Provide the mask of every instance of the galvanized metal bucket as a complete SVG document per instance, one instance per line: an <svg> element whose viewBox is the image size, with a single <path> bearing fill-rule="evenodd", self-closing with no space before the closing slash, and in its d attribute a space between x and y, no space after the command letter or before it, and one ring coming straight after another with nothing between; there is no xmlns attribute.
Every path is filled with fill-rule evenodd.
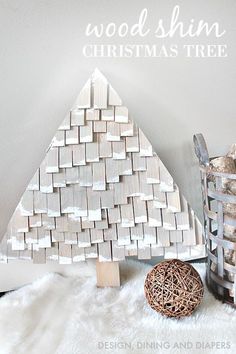
<svg viewBox="0 0 236 354"><path fill-rule="evenodd" d="M236 234L236 213L232 215L226 212L228 207L236 208L236 196L227 192L224 187L226 182L236 181L236 174L232 174L213 171L210 165L210 160L206 144L202 134L197 134L193 137L196 154L199 160L203 201L204 225L208 256L207 265L207 284L209 288L219 299L232 305L236 306L236 237L234 233ZM232 234L227 233L231 230Z"/></svg>

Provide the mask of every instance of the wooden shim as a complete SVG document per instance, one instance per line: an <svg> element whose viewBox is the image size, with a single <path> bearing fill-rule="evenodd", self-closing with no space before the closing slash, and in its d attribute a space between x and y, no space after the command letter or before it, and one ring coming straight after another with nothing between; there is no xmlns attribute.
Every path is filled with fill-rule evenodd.
<svg viewBox="0 0 236 354"><path fill-rule="evenodd" d="M84 109L75 109L73 110L72 110L70 114L71 114L71 126L81 126L85 124L85 113Z"/></svg>
<svg viewBox="0 0 236 354"><path fill-rule="evenodd" d="M98 162L99 160L99 147L97 142L93 142L91 143L86 143L86 162Z"/></svg>
<svg viewBox="0 0 236 354"><path fill-rule="evenodd" d="M33 206L33 191L28 191L26 190L23 195L20 201L19 206L20 212L22 216L33 216L34 212L33 211L34 207Z"/></svg>
<svg viewBox="0 0 236 354"><path fill-rule="evenodd" d="M55 243L51 248L47 248L46 251L46 260L51 261L58 261L59 259L59 251L58 247L59 249L58 243Z"/></svg>
<svg viewBox="0 0 236 354"><path fill-rule="evenodd" d="M115 183L119 182L119 172L117 162L110 158L108 158L105 160L106 168L106 179L107 183Z"/></svg>
<svg viewBox="0 0 236 354"><path fill-rule="evenodd" d="M79 168L77 167L74 167L70 168L66 168L65 171L66 171L65 176L66 180L66 184L76 184L80 182L79 173Z"/></svg>
<svg viewBox="0 0 236 354"><path fill-rule="evenodd" d="M71 232L81 232L81 219L78 215L77 217L74 213L70 214L67 214L68 218L68 231Z"/></svg>
<svg viewBox="0 0 236 354"><path fill-rule="evenodd" d="M68 168L72 167L72 150L71 146L66 146L64 147L60 147L59 150L59 167L62 168Z"/></svg>
<svg viewBox="0 0 236 354"><path fill-rule="evenodd" d="M62 131L66 130L70 130L70 113L68 113L59 127L58 130L62 130Z"/></svg>
<svg viewBox="0 0 236 354"><path fill-rule="evenodd" d="M143 240L143 234L144 236L143 229L143 224L138 224L136 225L130 229L131 233L131 240Z"/></svg>
<svg viewBox="0 0 236 354"><path fill-rule="evenodd" d="M109 241L105 241L101 243L98 243L98 260L101 262L110 262L112 261L111 252L111 242Z"/></svg>
<svg viewBox="0 0 236 354"><path fill-rule="evenodd" d="M38 243L37 228L31 228L29 232L25 233L25 243L27 244L31 244Z"/></svg>
<svg viewBox="0 0 236 354"><path fill-rule="evenodd" d="M85 256L86 260L88 258L98 258L98 248L97 244L94 244L92 245L89 247L87 247L83 250L85 250Z"/></svg>
<svg viewBox="0 0 236 354"><path fill-rule="evenodd" d="M114 141L116 142L112 142L113 158L115 160L119 160L126 159L126 152L125 145L125 141Z"/></svg>
<svg viewBox="0 0 236 354"><path fill-rule="evenodd" d="M34 193L33 197L34 201L34 212L37 213L41 214L43 213L47 213L47 198L46 194L42 193L38 191L34 191L33 193Z"/></svg>
<svg viewBox="0 0 236 354"><path fill-rule="evenodd" d="M164 165L161 160L159 160L160 172L160 191L165 192L173 192L174 190L174 184L173 179L169 172Z"/></svg>
<svg viewBox="0 0 236 354"><path fill-rule="evenodd" d="M141 197L139 197L143 200L153 200L154 198L152 185L151 184L147 184L146 179L146 172L138 172L139 177L140 189Z"/></svg>
<svg viewBox="0 0 236 354"><path fill-rule="evenodd" d="M101 207L104 209L109 209L114 208L114 194L113 190L105 190L107 191L102 191L101 195L100 193L101 201Z"/></svg>
<svg viewBox="0 0 236 354"><path fill-rule="evenodd" d="M91 106L91 80L89 79L86 83L83 88L80 92L78 96L74 105L75 108L90 108Z"/></svg>
<svg viewBox="0 0 236 354"><path fill-rule="evenodd" d="M40 187L39 182L39 170L38 168L34 175L29 184L27 188L27 190L36 191L38 191Z"/></svg>
<svg viewBox="0 0 236 354"><path fill-rule="evenodd" d="M106 137L107 135L107 141L120 141L120 124L115 122L107 122L107 132Z"/></svg>
<svg viewBox="0 0 236 354"><path fill-rule="evenodd" d="M164 256L164 248L162 247L160 247L156 244L151 244L151 256L153 257L157 257Z"/></svg>
<svg viewBox="0 0 236 354"><path fill-rule="evenodd" d="M91 165L87 165L85 166L81 166L80 165L79 170L80 186L85 187L91 187L92 185L92 169Z"/></svg>
<svg viewBox="0 0 236 354"><path fill-rule="evenodd" d="M59 188L66 187L66 180L65 173L65 169L60 169L58 173L54 173L53 176L53 187Z"/></svg>
<svg viewBox="0 0 236 354"><path fill-rule="evenodd" d="M187 202L185 198L181 195L180 194L181 212L175 214L177 227L178 230L188 230L190 227L189 211L189 207Z"/></svg>
<svg viewBox="0 0 236 354"><path fill-rule="evenodd" d="M148 223L149 227L161 227L162 225L162 221L161 210L155 207L155 205L153 201L147 201L148 215Z"/></svg>
<svg viewBox="0 0 236 354"><path fill-rule="evenodd" d="M143 242L146 244L156 244L157 242L156 228L152 227L150 227L146 224L143 225L144 229L144 235Z"/></svg>
<svg viewBox="0 0 236 354"><path fill-rule="evenodd" d="M61 200L61 212L64 213L73 213L74 211L74 197L73 186L71 185L69 185L65 188L61 188L60 192Z"/></svg>
<svg viewBox="0 0 236 354"><path fill-rule="evenodd" d="M157 245L160 247L169 247L170 245L170 234L168 230L165 230L161 228L158 228L157 231Z"/></svg>
<svg viewBox="0 0 236 354"><path fill-rule="evenodd" d="M25 248L25 234L22 232L16 232L14 236L13 234L11 237L11 242L13 252L14 251L18 251L22 250L22 252Z"/></svg>
<svg viewBox="0 0 236 354"><path fill-rule="evenodd" d="M89 191L87 192L88 206L88 219L91 221L96 221L101 220L101 211L100 194L97 192L93 192Z"/></svg>
<svg viewBox="0 0 236 354"><path fill-rule="evenodd" d="M103 110L101 110L101 121L114 121L114 107L111 107L111 108Z"/></svg>
<svg viewBox="0 0 236 354"><path fill-rule="evenodd" d="M86 165L85 152L85 144L80 144L78 145L74 145L73 148L72 152L73 156L73 166L81 166Z"/></svg>
<svg viewBox="0 0 236 354"><path fill-rule="evenodd" d="M51 232L51 236L52 242L64 242L64 232L59 232L56 230L52 230Z"/></svg>
<svg viewBox="0 0 236 354"><path fill-rule="evenodd" d="M51 149L47 152L46 159L46 173L54 173L59 172L59 157L58 148L56 147L54 148L49 148Z"/></svg>
<svg viewBox="0 0 236 354"><path fill-rule="evenodd" d="M87 229L79 233L78 234L78 247L90 247L91 245L90 238L90 234L89 229Z"/></svg>
<svg viewBox="0 0 236 354"><path fill-rule="evenodd" d="M53 193L52 175L53 174L47 173L46 172L46 164L45 160L41 163L40 168L40 191L43 193Z"/></svg>
<svg viewBox="0 0 236 354"><path fill-rule="evenodd" d="M46 252L44 248L39 249L37 246L38 245L33 245L33 263L36 264L42 264L46 263Z"/></svg>
<svg viewBox="0 0 236 354"><path fill-rule="evenodd" d="M136 240L132 240L130 244L128 245L123 246L125 247L125 256L130 257L139 255L138 254L137 246L137 242Z"/></svg>
<svg viewBox="0 0 236 354"><path fill-rule="evenodd" d="M134 134L134 127L133 122L128 122L130 123L124 123L120 125L120 134L122 137L126 137L131 136L131 138Z"/></svg>
<svg viewBox="0 0 236 354"><path fill-rule="evenodd" d="M77 126L72 127L71 129L66 131L66 145L71 145L80 143L79 142L79 131Z"/></svg>
<svg viewBox="0 0 236 354"><path fill-rule="evenodd" d="M178 186L174 185L174 191L172 192L168 192L166 193L167 199L167 207L171 212L176 213L181 212L180 198Z"/></svg>
<svg viewBox="0 0 236 354"><path fill-rule="evenodd" d="M105 168L105 164L104 162L101 162L93 164L93 190L97 191L99 190L104 191L106 188L106 179Z"/></svg>
<svg viewBox="0 0 236 354"><path fill-rule="evenodd" d="M94 133L106 133L107 130L106 126L106 122L104 121L94 121Z"/></svg>
<svg viewBox="0 0 236 354"><path fill-rule="evenodd" d="M68 232L69 230L68 219L66 215L62 215L62 216L55 219L56 221L56 230L60 232ZM63 235L63 239L64 241L64 237ZM58 241L60 241L59 239Z"/></svg>
<svg viewBox="0 0 236 354"><path fill-rule="evenodd" d="M141 197L142 195L140 191L139 174L136 172L135 171L133 175L126 175L122 177L123 182L125 186L125 193L127 197Z"/></svg>
<svg viewBox="0 0 236 354"><path fill-rule="evenodd" d="M52 140L51 145L53 147L58 147L65 146L65 131L63 130L58 130Z"/></svg>
<svg viewBox="0 0 236 354"><path fill-rule="evenodd" d="M140 152L140 156L146 157L151 156L153 156L153 151L152 146L147 138L144 134L140 128L139 130L139 136Z"/></svg>
<svg viewBox="0 0 236 354"><path fill-rule="evenodd" d="M99 121L100 117L100 110L98 109L87 109L86 112L86 120L97 121Z"/></svg>
<svg viewBox="0 0 236 354"><path fill-rule="evenodd" d="M76 244L77 246L78 242L77 237L77 233L75 232L66 232L64 233L65 241L64 240L65 244L71 244L69 245Z"/></svg>
<svg viewBox="0 0 236 354"><path fill-rule="evenodd" d="M120 286L120 282L119 263L117 262L101 262L97 261L96 263L97 279L97 286L100 287L118 287Z"/></svg>
<svg viewBox="0 0 236 354"><path fill-rule="evenodd" d="M113 261L121 261L125 260L125 246L118 245L118 242L114 240L113 242L112 240L112 257Z"/></svg>
<svg viewBox="0 0 236 354"><path fill-rule="evenodd" d="M80 143L86 143L93 142L93 122L91 121L86 121L86 125L80 127Z"/></svg>
<svg viewBox="0 0 236 354"><path fill-rule="evenodd" d="M182 231L178 230L172 230L174 231L170 231L170 242L175 243L182 243L183 241L183 236Z"/></svg>
<svg viewBox="0 0 236 354"><path fill-rule="evenodd" d="M163 228L167 230L176 230L176 227L175 214L174 214L166 209L162 209L162 214Z"/></svg>
<svg viewBox="0 0 236 354"><path fill-rule="evenodd" d="M154 184L152 185L153 189L153 193L154 199L153 204L155 208L166 208L167 206L166 195L167 194L161 191L160 190L160 185L158 184Z"/></svg>
<svg viewBox="0 0 236 354"><path fill-rule="evenodd" d="M116 205L127 204L127 197L126 186L124 182L119 182L121 183L115 183L114 186L114 204Z"/></svg>
<svg viewBox="0 0 236 354"><path fill-rule="evenodd" d="M84 248L80 248L76 245L72 245L72 262L75 263L83 261L85 261L85 253Z"/></svg>
<svg viewBox="0 0 236 354"><path fill-rule="evenodd" d="M118 173L120 176L123 175L132 175L133 173L132 164L132 160L129 154L128 154L126 158L127 159L117 160L116 162L118 165Z"/></svg>
<svg viewBox="0 0 236 354"><path fill-rule="evenodd" d="M108 96L108 85L107 81L103 75L97 70L94 71L92 82L93 80L93 100L94 108L107 108Z"/></svg>
<svg viewBox="0 0 236 354"><path fill-rule="evenodd" d="M51 246L51 237L50 230L44 230L43 228L39 228L38 231L38 247L41 248L50 248Z"/></svg>
<svg viewBox="0 0 236 354"><path fill-rule="evenodd" d="M71 245L63 243L59 243L59 264L71 264L72 262L72 256L71 249Z"/></svg>
<svg viewBox="0 0 236 354"><path fill-rule="evenodd" d="M104 240L107 241L113 240L117 240L117 235L116 224L111 224L108 229L104 229Z"/></svg>
<svg viewBox="0 0 236 354"><path fill-rule="evenodd" d="M99 229L95 229L95 228L90 230L91 241L92 245L94 243L99 243L104 242L103 234L103 230Z"/></svg>
<svg viewBox="0 0 236 354"><path fill-rule="evenodd" d="M93 229L95 226L94 221L91 221L87 218L89 217L81 217L81 222L82 230L89 229Z"/></svg>
<svg viewBox="0 0 236 354"><path fill-rule="evenodd" d="M119 123L128 123L128 111L127 107L123 106L119 106L115 107L115 121Z"/></svg>
<svg viewBox="0 0 236 354"><path fill-rule="evenodd" d="M146 159L145 157L140 157L139 153L132 153L133 169L133 171L145 171L147 170Z"/></svg>
<svg viewBox="0 0 236 354"><path fill-rule="evenodd" d="M133 208L132 201L130 198L130 203L125 205L120 205L121 215L121 226L126 228L129 227L134 227L134 219Z"/></svg>
<svg viewBox="0 0 236 354"><path fill-rule="evenodd" d="M147 221L147 215L146 202L142 200L138 197L133 197L133 201L134 213L135 224L142 223L146 223Z"/></svg>
<svg viewBox="0 0 236 354"><path fill-rule="evenodd" d="M117 224L117 231L118 241L118 245L127 245L131 243L130 234L130 229L126 227L121 227L120 224Z"/></svg>
<svg viewBox="0 0 236 354"><path fill-rule="evenodd" d="M59 189L55 189L53 193L47 194L47 203L48 213L47 213L49 217L59 217L61 216L60 203L60 194Z"/></svg>
<svg viewBox="0 0 236 354"><path fill-rule="evenodd" d="M138 259L151 259L151 250L150 245L144 243L143 240L139 240L137 241L138 243Z"/></svg>
<svg viewBox="0 0 236 354"><path fill-rule="evenodd" d="M20 207L17 207L13 215L10 224L11 222L11 228L13 232L28 232L29 230L28 221L28 217L26 217L22 216L20 211L19 208ZM12 226L14 225L14 231L12 227Z"/></svg>
<svg viewBox="0 0 236 354"><path fill-rule="evenodd" d="M150 184L155 184L160 183L160 179L159 164L159 160L158 156L154 155L153 157L146 157L147 169L147 183Z"/></svg>
<svg viewBox="0 0 236 354"><path fill-rule="evenodd" d="M177 246L176 244L172 244L172 245L166 248L165 249L165 259L170 259L179 257L178 256L177 250Z"/></svg>

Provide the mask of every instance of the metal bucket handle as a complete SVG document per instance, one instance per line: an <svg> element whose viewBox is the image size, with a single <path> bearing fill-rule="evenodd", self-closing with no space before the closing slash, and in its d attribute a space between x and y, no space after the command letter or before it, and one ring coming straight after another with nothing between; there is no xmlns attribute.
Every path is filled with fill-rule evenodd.
<svg viewBox="0 0 236 354"><path fill-rule="evenodd" d="M209 156L207 146L204 138L202 134L198 133L200 134L195 134L193 137L194 146L196 155L198 158L201 165L208 166L209 164Z"/></svg>

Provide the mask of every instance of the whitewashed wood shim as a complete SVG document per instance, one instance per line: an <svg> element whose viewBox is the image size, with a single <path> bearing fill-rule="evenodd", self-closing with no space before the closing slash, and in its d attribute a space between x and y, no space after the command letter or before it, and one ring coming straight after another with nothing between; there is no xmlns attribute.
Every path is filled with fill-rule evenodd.
<svg viewBox="0 0 236 354"><path fill-rule="evenodd" d="M146 224L144 224L144 235L143 242L146 244L156 244L157 242L156 228L152 227L150 227Z"/></svg>
<svg viewBox="0 0 236 354"><path fill-rule="evenodd" d="M112 261L111 250L111 242L109 241L104 241L103 243L99 243L98 246L98 257L99 261L104 262L108 261Z"/></svg>
<svg viewBox="0 0 236 354"><path fill-rule="evenodd" d="M68 264L94 258L119 261L127 257L137 256L141 259L148 259L152 256L166 258L174 256L185 260L205 256L205 247L202 226L185 199L180 193L170 174L153 149L146 136L129 117L128 109L123 106L120 98L101 73L97 70L85 86L55 134L47 151L45 158L36 172L23 195L9 224L6 239L0 246L0 261L5 263L16 258L28 260L32 258L34 262L57 261Z"/></svg>
<svg viewBox="0 0 236 354"><path fill-rule="evenodd" d="M38 264L42 264L46 263L46 250L43 248L37 248L36 245L33 245L33 263Z"/></svg>
<svg viewBox="0 0 236 354"><path fill-rule="evenodd" d="M170 245L170 234L168 230L165 230L161 228L158 228L157 231L157 245L160 247L169 247Z"/></svg>
<svg viewBox="0 0 236 354"><path fill-rule="evenodd" d="M81 224L81 219L78 215L77 217L74 213L70 214L66 214L68 215L68 231L71 232L75 233L76 232L80 232L82 231Z"/></svg>
<svg viewBox="0 0 236 354"><path fill-rule="evenodd" d="M42 225L41 214L34 214L34 215L29 217L29 224L30 228L32 228L41 227Z"/></svg>
<svg viewBox="0 0 236 354"><path fill-rule="evenodd" d="M73 166L77 166L86 165L85 150L85 144L82 144L78 145L73 145L73 151L72 149L73 159Z"/></svg>
<svg viewBox="0 0 236 354"><path fill-rule="evenodd" d="M121 137L132 137L134 134L134 126L133 122L128 122L130 123L124 123L120 125L120 133Z"/></svg>
<svg viewBox="0 0 236 354"><path fill-rule="evenodd" d="M116 224L121 222L120 213L120 209L119 207L116 207L108 209L108 218L109 224Z"/></svg>
<svg viewBox="0 0 236 354"><path fill-rule="evenodd" d="M94 108L107 108L108 98L108 85L107 81L103 75L97 70L96 69L93 75L93 90Z"/></svg>
<svg viewBox="0 0 236 354"><path fill-rule="evenodd" d="M59 188L66 187L66 181L65 170L67 169L60 169L58 173L54 173L53 176L53 187Z"/></svg>
<svg viewBox="0 0 236 354"><path fill-rule="evenodd" d="M59 263L62 264L71 264L72 262L72 258L71 245L63 243L59 243Z"/></svg>
<svg viewBox="0 0 236 354"><path fill-rule="evenodd" d="M94 133L106 133L107 129L107 126L105 121L94 121L93 126L94 129Z"/></svg>
<svg viewBox="0 0 236 354"><path fill-rule="evenodd" d="M78 232L78 246L81 247L89 247L91 246L90 237L90 232L88 228L87 230L81 231L83 232Z"/></svg>
<svg viewBox="0 0 236 354"><path fill-rule="evenodd" d="M62 168L68 168L72 167L72 150L71 146L66 146L64 147L60 147L59 150L59 167Z"/></svg>
<svg viewBox="0 0 236 354"><path fill-rule="evenodd" d="M105 163L103 162L98 162L100 163L93 164L93 173L92 171L93 177L93 190L95 190L100 191L98 190L104 191L106 188L106 178L105 167Z"/></svg>
<svg viewBox="0 0 236 354"><path fill-rule="evenodd" d="M83 109L75 109L71 111L71 124L72 128L74 126L81 126L85 124L85 110Z"/></svg>
<svg viewBox="0 0 236 354"><path fill-rule="evenodd" d="M149 141L144 134L140 128L139 130L139 134L140 152L140 156L146 156L144 157L153 156L153 151L152 146Z"/></svg>
<svg viewBox="0 0 236 354"><path fill-rule="evenodd" d="M150 259L151 257L151 250L150 245L146 244L141 240L136 241L138 242L138 259Z"/></svg>
<svg viewBox="0 0 236 354"><path fill-rule="evenodd" d="M85 261L85 253L84 248L81 248L76 245L72 245L71 247L72 251L72 262L75 263L83 261Z"/></svg>
<svg viewBox="0 0 236 354"><path fill-rule="evenodd" d="M91 187L92 185L92 167L91 165L87 165L85 166L81 166L80 165L79 170L80 186L87 187Z"/></svg>
<svg viewBox="0 0 236 354"><path fill-rule="evenodd" d="M60 232L56 230L52 230L51 233L51 239L53 243L58 242L64 242L65 238L64 237L64 232Z"/></svg>
<svg viewBox="0 0 236 354"><path fill-rule="evenodd" d="M98 248L97 244L94 244L89 247L87 247L84 249L85 253L85 257L86 259L89 258L98 258Z"/></svg>
<svg viewBox="0 0 236 354"><path fill-rule="evenodd" d="M133 171L146 171L147 169L146 161L147 161L145 157L140 157L139 153L132 153L133 169Z"/></svg>
<svg viewBox="0 0 236 354"><path fill-rule="evenodd" d="M146 158L147 170L147 183L149 184L153 184L160 183L160 179L159 164L159 160L158 156L154 156L152 157L148 157Z"/></svg>
<svg viewBox="0 0 236 354"><path fill-rule="evenodd" d="M126 227L123 227L119 224L117 224L117 231L118 241L118 245L127 245L131 243L130 233L130 229Z"/></svg>
<svg viewBox="0 0 236 354"><path fill-rule="evenodd" d="M143 224L136 224L134 228L133 226L130 231L131 231L131 240L143 240L144 234L143 228Z"/></svg>
<svg viewBox="0 0 236 354"><path fill-rule="evenodd" d="M123 246L125 247L125 256L127 257L131 257L139 255L138 254L137 243L138 242L134 240L128 245Z"/></svg>
<svg viewBox="0 0 236 354"><path fill-rule="evenodd" d="M160 172L160 190L164 192L170 192L174 191L174 184L173 179L169 172L162 162L163 161L159 160Z"/></svg>
<svg viewBox="0 0 236 354"><path fill-rule="evenodd" d="M51 143L51 147L58 147L65 146L65 131L63 130L58 130L53 138Z"/></svg>
<svg viewBox="0 0 236 354"><path fill-rule="evenodd" d="M80 143L86 143L93 142L93 123L92 121L88 121L87 120L86 125L80 127L80 135L79 140L80 138Z"/></svg>
<svg viewBox="0 0 236 354"><path fill-rule="evenodd" d="M134 227L134 221L133 206L131 202L130 204L122 205L120 206L121 214L121 226L124 227Z"/></svg>
<svg viewBox="0 0 236 354"><path fill-rule="evenodd" d="M100 110L96 109L88 109L84 112L86 112L86 120L98 121L100 118Z"/></svg>
<svg viewBox="0 0 236 354"><path fill-rule="evenodd" d="M154 201L147 201L148 219L148 225L151 227L161 227L162 225L162 220L161 211L160 209L155 207Z"/></svg>
<svg viewBox="0 0 236 354"><path fill-rule="evenodd" d="M55 189L54 193L47 194L47 198L48 216L51 217L59 217L61 216L60 203L60 194L59 189Z"/></svg>
<svg viewBox="0 0 236 354"><path fill-rule="evenodd" d="M77 233L75 232L65 232L64 235L64 240L65 244L68 244L73 245L71 244L77 245L78 243L77 237Z"/></svg>
<svg viewBox="0 0 236 354"><path fill-rule="evenodd" d="M101 220L101 207L100 198L100 194L96 192L89 192L88 194L87 192L88 206L88 217L90 221L96 221Z"/></svg>
<svg viewBox="0 0 236 354"><path fill-rule="evenodd" d="M162 247L160 247L156 244L151 244L151 256L153 257L157 257L164 256L164 248Z"/></svg>
<svg viewBox="0 0 236 354"><path fill-rule="evenodd" d="M47 159L46 164L46 173L54 173L59 172L59 156L58 149L56 146L55 148L51 148L48 152L46 158Z"/></svg>
<svg viewBox="0 0 236 354"><path fill-rule="evenodd" d="M126 155L125 142L123 141L114 141L116 142L112 142L113 159L118 160L122 159L126 159Z"/></svg>
<svg viewBox="0 0 236 354"><path fill-rule="evenodd" d="M50 248L51 246L51 237L50 230L48 230L38 229L38 244L39 248Z"/></svg>
<svg viewBox="0 0 236 354"><path fill-rule="evenodd" d="M89 79L86 83L83 88L80 92L78 96L74 105L75 108L90 108L91 106L91 79Z"/></svg>
<svg viewBox="0 0 236 354"><path fill-rule="evenodd" d="M170 231L170 242L175 243L182 243L183 241L183 236L182 231L178 230L172 230L174 231Z"/></svg>
<svg viewBox="0 0 236 354"><path fill-rule="evenodd" d="M43 193L53 193L52 175L53 174L47 173L46 172L46 161L43 161L41 165L40 166L40 191Z"/></svg>
<svg viewBox="0 0 236 354"><path fill-rule="evenodd" d="M134 214L135 224L144 223L148 222L147 221L147 211L146 202L142 200L138 197L133 197L133 202Z"/></svg>
<svg viewBox="0 0 236 354"><path fill-rule="evenodd" d="M46 194L38 192L39 191L34 191L34 196L33 194L34 202L34 212L40 214L47 213L47 198Z"/></svg>
<svg viewBox="0 0 236 354"><path fill-rule="evenodd" d="M29 184L27 188L27 190L36 191L38 191L40 189L39 180L39 170L38 168L34 175Z"/></svg>
<svg viewBox="0 0 236 354"><path fill-rule="evenodd" d="M162 216L163 224L163 228L167 230L175 230L176 228L176 224L175 215L171 212L166 209L162 209Z"/></svg>
<svg viewBox="0 0 236 354"><path fill-rule="evenodd" d="M121 261L125 260L125 246L121 245L120 244L119 246L117 241L112 241L112 255L113 261Z"/></svg>
<svg viewBox="0 0 236 354"><path fill-rule="evenodd" d="M115 107L115 121L118 123L128 123L128 111L127 107L123 106L119 106Z"/></svg>
<svg viewBox="0 0 236 354"><path fill-rule="evenodd" d="M180 198L179 194L179 190L177 186L175 184L174 189L174 191L172 192L168 192L166 193L167 199L167 207L171 212L176 213L181 212Z"/></svg>
<svg viewBox="0 0 236 354"><path fill-rule="evenodd" d="M80 182L79 175L79 169L78 167L75 167L71 168L67 168L65 169L66 173L65 171L65 176L66 184L78 184Z"/></svg>
<svg viewBox="0 0 236 354"><path fill-rule="evenodd" d="M60 191L61 199L61 209L62 213L73 213L74 211L74 199L73 186L67 186L67 188L61 188L61 193Z"/></svg>
<svg viewBox="0 0 236 354"><path fill-rule="evenodd" d="M121 140L120 135L120 127L119 123L113 122L107 122L107 141L119 141Z"/></svg>
<svg viewBox="0 0 236 354"><path fill-rule="evenodd" d="M153 201L155 208L167 208L166 193L160 191L160 185L158 184L154 184L152 185L153 189L153 193L154 199Z"/></svg>
<svg viewBox="0 0 236 354"><path fill-rule="evenodd" d="M79 131L77 126L73 126L70 130L66 131L66 145L78 144L79 142Z"/></svg>
<svg viewBox="0 0 236 354"><path fill-rule="evenodd" d="M107 241L113 240L117 240L117 235L116 224L110 224L112 225L108 228L103 230L104 236L104 240Z"/></svg>
<svg viewBox="0 0 236 354"><path fill-rule="evenodd" d="M115 117L114 116L114 107L109 108L104 110L101 110L101 120L105 122L108 121L114 121Z"/></svg>
<svg viewBox="0 0 236 354"><path fill-rule="evenodd" d="M103 232L103 230L99 229L95 229L95 228L90 230L91 244L96 243L100 243L104 241Z"/></svg>
<svg viewBox="0 0 236 354"><path fill-rule="evenodd" d="M94 143L87 143L86 146L86 162L98 162L99 160L99 156L98 143L96 142L92 142Z"/></svg>
<svg viewBox="0 0 236 354"><path fill-rule="evenodd" d="M183 196L180 196L181 208L182 211L180 212L175 214L177 227L178 230L188 230L190 227L189 213L190 213L188 204L186 200Z"/></svg>
<svg viewBox="0 0 236 354"><path fill-rule="evenodd" d="M19 205L20 211L22 216L33 216L34 212L33 211L34 207L33 206L33 191L26 191L22 197L20 202Z"/></svg>
<svg viewBox="0 0 236 354"><path fill-rule="evenodd" d="M113 106L117 106L122 105L122 101L118 94L117 93L110 84L109 86L109 97L108 101L109 105Z"/></svg>
<svg viewBox="0 0 236 354"><path fill-rule="evenodd" d="M54 219L56 220L56 230L60 232L65 232L69 231L68 224L68 219L66 215L64 215L59 218ZM64 238L63 239L64 241Z"/></svg>
<svg viewBox="0 0 236 354"><path fill-rule="evenodd" d="M46 251L46 260L53 261L58 261L59 259L59 247L57 243L56 243L54 244L53 244L51 248L47 248Z"/></svg>

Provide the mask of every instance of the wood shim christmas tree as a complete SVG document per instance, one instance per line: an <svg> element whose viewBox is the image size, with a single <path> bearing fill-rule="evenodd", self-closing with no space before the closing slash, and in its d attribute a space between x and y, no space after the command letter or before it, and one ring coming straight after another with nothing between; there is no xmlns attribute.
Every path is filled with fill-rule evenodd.
<svg viewBox="0 0 236 354"><path fill-rule="evenodd" d="M95 70L92 76L85 85L72 108L56 132L44 159L25 191L11 219L6 233L0 245L0 261L5 263L12 259L33 260L34 263L44 263L48 261L57 261L62 264L67 264L97 257L99 262L124 260L128 256L136 256L140 259L149 259L153 256L162 256L166 259L170 258L191 259L206 256L201 224L184 198L179 192L178 187L144 134L130 118L128 111L116 92L99 71Z"/></svg>

